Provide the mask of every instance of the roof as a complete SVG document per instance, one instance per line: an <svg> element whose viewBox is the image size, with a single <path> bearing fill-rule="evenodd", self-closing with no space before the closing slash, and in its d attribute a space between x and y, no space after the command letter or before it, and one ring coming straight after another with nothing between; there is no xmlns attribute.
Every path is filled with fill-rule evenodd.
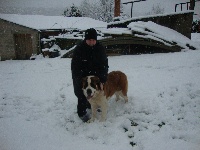
<svg viewBox="0 0 200 150"><path fill-rule="evenodd" d="M81 30L85 30L89 28L106 28L108 23L101 21L86 17L72 17L56 16L52 16L34 15L27 15L9 14L0 14L0 19L6 20L10 22L11 22L27 27L38 30L53 29L74 29L76 28Z"/></svg>
<svg viewBox="0 0 200 150"><path fill-rule="evenodd" d="M133 22L128 25L127 28L113 28L103 29L100 31L104 34L113 35L132 35L132 37L136 37L146 39L151 39L151 40L160 42L166 45L172 47L170 46L176 45L182 47L182 49L198 49L199 45L194 42L189 39L189 38L174 30L164 26L159 25L151 21L146 22L140 21L136 22Z"/></svg>

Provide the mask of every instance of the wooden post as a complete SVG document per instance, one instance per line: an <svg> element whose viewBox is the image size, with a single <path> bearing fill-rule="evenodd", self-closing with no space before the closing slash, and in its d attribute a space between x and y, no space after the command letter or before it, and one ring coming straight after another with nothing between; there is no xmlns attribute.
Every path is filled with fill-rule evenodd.
<svg viewBox="0 0 200 150"><path fill-rule="evenodd" d="M119 17L120 15L120 0L115 0L115 6L114 13L114 17Z"/></svg>
<svg viewBox="0 0 200 150"><path fill-rule="evenodd" d="M190 5L189 9L192 10L194 10L195 4L195 0L190 0Z"/></svg>

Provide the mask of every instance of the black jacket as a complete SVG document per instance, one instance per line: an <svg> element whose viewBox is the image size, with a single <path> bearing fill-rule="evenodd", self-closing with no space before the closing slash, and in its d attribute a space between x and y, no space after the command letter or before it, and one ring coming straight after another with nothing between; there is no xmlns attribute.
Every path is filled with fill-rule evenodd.
<svg viewBox="0 0 200 150"><path fill-rule="evenodd" d="M108 61L105 49L98 41L95 46L92 47L87 45L84 39L79 45L78 44L74 50L71 64L72 76L73 79L78 78L79 78L79 80L84 77L90 75L95 75L99 77L101 82L104 83L105 83L107 79L108 67Z"/></svg>

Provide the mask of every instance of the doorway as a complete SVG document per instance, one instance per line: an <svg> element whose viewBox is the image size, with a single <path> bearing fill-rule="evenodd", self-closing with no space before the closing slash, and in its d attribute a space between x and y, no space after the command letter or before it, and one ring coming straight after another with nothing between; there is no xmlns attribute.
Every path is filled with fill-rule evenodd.
<svg viewBox="0 0 200 150"><path fill-rule="evenodd" d="M31 34L14 34L15 47L15 51L16 59L21 60L29 59L31 56L33 52L32 39Z"/></svg>

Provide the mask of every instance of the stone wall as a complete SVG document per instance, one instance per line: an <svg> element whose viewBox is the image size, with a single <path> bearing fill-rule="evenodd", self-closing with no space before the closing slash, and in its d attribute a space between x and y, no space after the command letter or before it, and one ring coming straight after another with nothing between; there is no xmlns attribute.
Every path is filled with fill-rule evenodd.
<svg viewBox="0 0 200 150"><path fill-rule="evenodd" d="M193 12L191 11L183 13L167 14L153 16L149 16L137 18L133 18L128 20L116 22L110 23L108 24L108 28L118 27L122 27L125 28L132 22L141 21L148 22L146 21L151 21L163 26L170 28L182 34L191 39L191 32L193 17Z"/></svg>
<svg viewBox="0 0 200 150"><path fill-rule="evenodd" d="M1 60L16 59L15 49L15 45L14 34L31 34L32 44L33 53L36 54L39 52L39 35L38 31L33 29L16 24L11 22L0 19L0 54Z"/></svg>

